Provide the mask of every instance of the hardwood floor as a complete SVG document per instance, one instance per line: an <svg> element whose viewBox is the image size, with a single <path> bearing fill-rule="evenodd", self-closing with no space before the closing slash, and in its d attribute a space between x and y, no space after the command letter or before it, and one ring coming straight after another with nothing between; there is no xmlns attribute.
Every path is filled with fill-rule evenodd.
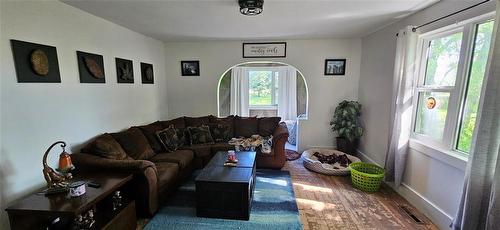
<svg viewBox="0 0 500 230"><path fill-rule="evenodd" d="M327 176L311 172L303 167L301 159L293 161L288 161L283 170L289 170L292 177L293 185L299 210L302 223L305 230L344 229L439 229L429 219L419 212L404 199L389 187L384 185L379 192L373 193L366 193L355 189L351 187L350 177ZM418 224L404 209L409 211L422 222Z"/></svg>

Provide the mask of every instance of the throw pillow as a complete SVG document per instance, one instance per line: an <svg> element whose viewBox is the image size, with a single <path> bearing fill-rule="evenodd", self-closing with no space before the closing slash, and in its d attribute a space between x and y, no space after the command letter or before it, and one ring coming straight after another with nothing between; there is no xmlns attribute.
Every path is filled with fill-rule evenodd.
<svg viewBox="0 0 500 230"><path fill-rule="evenodd" d="M242 117L236 116L234 120L234 131L235 137L250 137L253 135L258 134L258 124L259 120L255 117Z"/></svg>
<svg viewBox="0 0 500 230"><path fill-rule="evenodd" d="M280 117L261 117L263 118L259 118L258 131L260 136L269 136L273 134L281 119Z"/></svg>
<svg viewBox="0 0 500 230"><path fill-rule="evenodd" d="M141 160L148 159L155 155L155 153L150 146L147 139L139 129L133 127L127 130L117 133L112 133L111 135L120 145L127 154L129 156L136 160L139 159Z"/></svg>
<svg viewBox="0 0 500 230"><path fill-rule="evenodd" d="M231 133L229 132L231 131L230 126L229 126L222 124L210 124L209 127L210 127L210 131L215 142L225 142L229 141L232 137Z"/></svg>
<svg viewBox="0 0 500 230"><path fill-rule="evenodd" d="M155 153L160 153L163 149L163 147L156 135L156 131L157 132L163 129L160 125L159 122L155 122L150 124L141 126L137 126L142 132L143 134L147 139L151 147Z"/></svg>
<svg viewBox="0 0 500 230"><path fill-rule="evenodd" d="M156 134L158 138L167 152L172 152L176 150L181 146L183 145L183 141L179 138L177 128L176 130L172 124L171 126L163 130L157 132Z"/></svg>
<svg viewBox="0 0 500 230"><path fill-rule="evenodd" d="M208 143L213 144L214 142L212 135L211 135L209 126L203 125L199 127L188 127L188 130L190 138L191 145L201 144L205 144Z"/></svg>
<svg viewBox="0 0 500 230"><path fill-rule="evenodd" d="M97 137L83 148L81 150L82 153L87 153L99 156L110 159L119 160L127 159L127 155L118 142L109 134L105 133Z"/></svg>
<svg viewBox="0 0 500 230"><path fill-rule="evenodd" d="M234 115L230 115L230 116L222 118L219 118L215 116L210 116L210 124L215 125L213 124L222 125L229 127L229 133L230 137L234 137Z"/></svg>

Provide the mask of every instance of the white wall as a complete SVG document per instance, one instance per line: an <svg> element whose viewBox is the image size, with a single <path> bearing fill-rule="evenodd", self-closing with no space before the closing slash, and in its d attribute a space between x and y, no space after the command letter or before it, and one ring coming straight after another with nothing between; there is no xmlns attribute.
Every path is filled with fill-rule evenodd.
<svg viewBox="0 0 500 230"><path fill-rule="evenodd" d="M34 2L18 1L14 2L0 1L1 29L0 47L1 51L1 98L0 195L2 219L0 223L0 228L4 229L8 224L4 209L11 202L35 189L44 185L41 160L43 153L50 144L58 140L65 140L74 151L80 145L99 133L119 131L132 125L148 123L167 116L164 47L162 42L152 39L57 1L42 1ZM55 46L58 54L60 74L62 83L17 83L9 38ZM76 56L77 50L101 54L104 58L106 80L106 84L80 84ZM114 57L120 57L133 60L135 84L117 84ZM140 78L140 61L154 64L155 85L142 84ZM51 159L53 164L60 152L60 148L54 148Z"/></svg>
<svg viewBox="0 0 500 230"><path fill-rule="evenodd" d="M287 63L297 68L303 74L309 89L309 119L300 122L299 135L299 150L301 151L312 146L333 146L333 135L329 128L329 123L335 107L343 99L356 100L358 92L358 83L361 53L361 39L318 39L316 40L287 40L287 58L265 59ZM242 41L210 42L177 43L165 43L168 102L169 117L174 118L180 116L200 116L210 114L217 115L217 87L219 79L226 70L237 64L250 61L258 61L263 59L242 59ZM324 62L326 58L347 58L346 76L324 77ZM201 77L181 77L180 60L200 60Z"/></svg>
<svg viewBox="0 0 500 230"><path fill-rule="evenodd" d="M392 94L392 84L396 45L396 34L398 30L410 25L416 26L474 4L479 1L442 0L437 4L367 36L362 39L362 50L361 73L359 85L359 101L363 105L362 118L365 128L365 133L361 141L360 151L380 165L384 165L387 146L390 114L390 105ZM401 187L399 192L426 214L441 228L447 228L457 209L460 195L462 190L465 164L450 164L438 159L436 155L424 150L411 150L409 156L404 181L405 185ZM443 26L490 12L495 10L495 0L486 4L448 19L435 23L422 29L423 33Z"/></svg>

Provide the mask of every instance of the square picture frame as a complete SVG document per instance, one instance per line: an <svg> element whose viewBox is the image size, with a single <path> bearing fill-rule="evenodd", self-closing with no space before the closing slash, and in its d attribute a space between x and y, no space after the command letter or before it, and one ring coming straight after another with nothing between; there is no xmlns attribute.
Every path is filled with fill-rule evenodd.
<svg viewBox="0 0 500 230"><path fill-rule="evenodd" d="M200 66L199 61L195 60L190 60L192 61L181 61L181 75L184 76L200 76Z"/></svg>
<svg viewBox="0 0 500 230"><path fill-rule="evenodd" d="M145 63L141 62L140 64L141 70L141 74L142 84L154 84L154 76L153 65L148 63Z"/></svg>
<svg viewBox="0 0 500 230"><path fill-rule="evenodd" d="M11 44L18 83L61 83L61 80L56 47L11 39Z"/></svg>
<svg viewBox="0 0 500 230"><path fill-rule="evenodd" d="M117 81L119 83L126 83L133 84L134 82L134 77L133 64L132 60L125 59L119 58L115 58L116 67Z"/></svg>
<svg viewBox="0 0 500 230"><path fill-rule="evenodd" d="M76 51L77 55L78 66L80 79L80 83L105 83L105 74L103 56L98 54L89 53L81 51Z"/></svg>
<svg viewBox="0 0 500 230"><path fill-rule="evenodd" d="M325 62L324 71L324 75L328 76L337 75L345 75L346 69L346 59L326 59Z"/></svg>

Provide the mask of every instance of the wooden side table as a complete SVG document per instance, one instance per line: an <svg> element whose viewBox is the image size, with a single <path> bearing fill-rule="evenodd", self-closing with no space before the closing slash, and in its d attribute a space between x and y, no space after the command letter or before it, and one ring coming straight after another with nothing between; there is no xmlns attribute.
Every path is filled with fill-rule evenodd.
<svg viewBox="0 0 500 230"><path fill-rule="evenodd" d="M121 192L132 178L132 174L98 173L81 173L76 176L74 180L93 181L101 184L100 188L93 188L86 186L86 193L78 197L70 197L68 193L55 194L46 196L47 195L37 193L31 194L15 203L6 209L9 216L10 224L12 230L23 229L125 229L135 229L137 224L135 209L135 202L126 194ZM90 228L88 226L90 222L94 222ZM120 194L121 200L117 194Z"/></svg>

